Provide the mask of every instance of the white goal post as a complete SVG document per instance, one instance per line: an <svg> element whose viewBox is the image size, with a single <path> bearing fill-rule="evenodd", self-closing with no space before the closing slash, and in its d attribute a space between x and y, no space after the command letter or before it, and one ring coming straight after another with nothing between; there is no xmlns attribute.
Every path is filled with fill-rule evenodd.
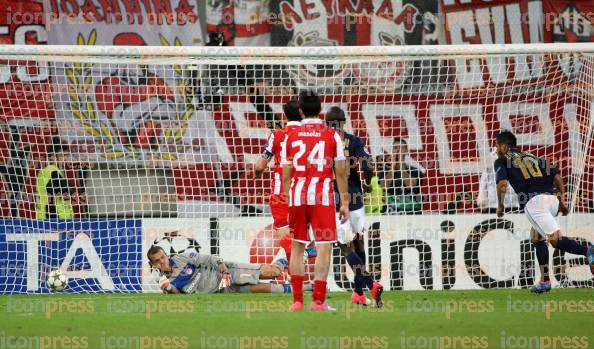
<svg viewBox="0 0 594 349"><path fill-rule="evenodd" d="M570 215L558 218L565 234L584 243L594 243L594 44L560 44L340 47L161 47L93 46L91 38L81 38L79 46L0 45L0 293L47 293L46 275L59 268L68 274L69 286L62 292L153 292L158 286L144 254L154 242L164 247L168 253L208 253L239 262L271 263L281 250L274 234L268 201L273 179L272 166L260 177L254 177L252 165L260 156L271 132L284 124L283 105L306 89L322 96L323 112L336 105L347 113L346 131L360 137L373 160L377 184L367 201L366 245L368 269L389 289L461 289L529 287L540 276L530 237L530 224L517 207L525 199L510 191L506 194L507 215L498 220L493 211L494 194L493 149L497 133L504 128L517 134L519 149L547 159L564 175ZM582 258L550 249L553 279L555 286L594 287L594 280ZM336 247L328 283L332 290L351 290L352 274ZM399 179L404 170L413 181Z"/></svg>

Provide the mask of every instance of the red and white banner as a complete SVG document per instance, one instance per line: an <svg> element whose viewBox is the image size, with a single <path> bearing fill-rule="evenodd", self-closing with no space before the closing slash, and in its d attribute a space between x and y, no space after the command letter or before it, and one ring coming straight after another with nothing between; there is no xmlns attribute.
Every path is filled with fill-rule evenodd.
<svg viewBox="0 0 594 349"><path fill-rule="evenodd" d="M497 132L501 129L511 129L517 135L520 148L548 158L566 174L577 171L584 149L573 148L583 143L582 136L587 124L591 107L585 98L559 94L554 97L542 94L519 94L503 97L492 97L446 98L442 96L418 95L379 95L324 96L323 110L327 110L331 105L339 105L346 113L353 133L363 138L373 157L392 153L392 140L394 136L403 136L409 140L410 156L426 170L421 185L423 192L428 198L425 210L443 210L456 194L462 192L478 192L479 175L487 168L493 166L491 154ZM269 130L265 129L252 104L244 97L230 99L214 112L219 134L223 135L235 166L242 168L259 154L264 147ZM256 186L249 173L242 173L231 182L231 192L252 201L244 203L262 204L270 187L269 178L258 179ZM582 183L584 193L591 193L591 175L594 165L588 162ZM196 192L195 198L199 197L198 188L190 185L189 180L179 182L178 193ZM210 169L201 168L189 178L205 178ZM272 110L279 111L284 101L280 99L270 101Z"/></svg>
<svg viewBox="0 0 594 349"><path fill-rule="evenodd" d="M72 153L81 161L156 161L192 163L206 161L217 161L210 158L217 153L214 137L207 137L212 134L212 120L210 112L197 110L193 101L193 92L189 92L190 78L180 64L142 66L140 61L136 64L120 64L117 59L100 63L75 62L61 64L55 62L55 75L58 88L54 91L60 124L60 134L71 146ZM203 44L203 35L199 21L198 4L190 0L130 1L126 0L97 2L80 0L46 0L47 24L50 44L95 45L139 45L186 46Z"/></svg>
<svg viewBox="0 0 594 349"><path fill-rule="evenodd" d="M590 0L543 0L545 24L544 28L545 38L545 42L594 42L594 2Z"/></svg>
<svg viewBox="0 0 594 349"><path fill-rule="evenodd" d="M45 154L52 135L57 132L53 122L55 113L52 101L52 88L49 63L41 61L11 60L2 59L0 63L0 207L1 217L29 217L34 216L34 182L37 174L38 160ZM0 0L0 43L5 45L20 44L43 45L47 43L48 37L44 24L44 12L42 2L30 1Z"/></svg>
<svg viewBox="0 0 594 349"><path fill-rule="evenodd" d="M49 83L49 64L41 62L7 61L3 59L0 63L0 119L27 118L48 118L54 116L51 98L51 87ZM43 24L44 15L42 3L34 1L22 1L0 0L0 44L29 44L42 45L47 43L48 37Z"/></svg>
<svg viewBox="0 0 594 349"><path fill-rule="evenodd" d="M211 111L197 110L193 100L194 95L184 89L189 84L179 66L151 67L134 65L102 63L66 63L55 67L57 82L63 87L54 92L56 101L61 136L71 145L71 153L80 161L102 162L109 161L147 161L165 162L162 166L171 167L178 163L219 162Z"/></svg>
<svg viewBox="0 0 594 349"><path fill-rule="evenodd" d="M453 0L440 0L441 10L444 23L446 44L509 44L538 43L543 42L542 33L543 23L542 2L534 0L473 0L469 1ZM543 77L544 72L541 59L535 56L521 55L502 55L482 59L472 58L468 59L462 58L454 60L457 78L457 87L461 89L482 89L491 85L506 85L517 82L535 81Z"/></svg>
<svg viewBox="0 0 594 349"><path fill-rule="evenodd" d="M216 31L223 32L230 45L244 46L331 46L382 45L386 46L410 44L437 44L440 27L437 15L437 0L422 1L418 0L331 1L315 0L310 1L284 0L215 0L207 2L207 28L209 32Z"/></svg>
<svg viewBox="0 0 594 349"><path fill-rule="evenodd" d="M471 44L538 43L543 41L542 36L543 21L542 16L542 2L538 0L440 0L440 7L444 20L446 44Z"/></svg>
<svg viewBox="0 0 594 349"><path fill-rule="evenodd" d="M91 45L157 45L186 46L203 45L203 35L199 21L197 2L190 0L176 0L142 1L121 0L109 1L71 0L44 0L45 10L47 17L46 25L49 35L48 44Z"/></svg>
<svg viewBox="0 0 594 349"><path fill-rule="evenodd" d="M439 27L437 23L437 0L422 1L416 0L330 1L316 0L312 1L282 0L272 0L271 5L273 17L276 21L272 31L272 46L353 46L370 45L391 46L395 45L430 44L436 43Z"/></svg>

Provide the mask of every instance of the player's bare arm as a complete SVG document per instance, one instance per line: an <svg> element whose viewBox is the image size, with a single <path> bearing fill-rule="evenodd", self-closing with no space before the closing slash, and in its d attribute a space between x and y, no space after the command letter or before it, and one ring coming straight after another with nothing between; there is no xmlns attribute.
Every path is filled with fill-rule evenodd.
<svg viewBox="0 0 594 349"><path fill-rule="evenodd" d="M553 183L556 189L556 193L558 197L559 201L559 213L560 213L564 216L566 216L569 212L569 210L566 204L565 199L566 195L565 194L565 189L562 176L560 174L556 174L554 178Z"/></svg>
<svg viewBox="0 0 594 349"><path fill-rule="evenodd" d="M362 170L364 179L363 188L365 192L371 192L371 183L372 179L375 175L375 165L373 161L371 156L364 157L358 158L359 163Z"/></svg>
<svg viewBox="0 0 594 349"><path fill-rule="evenodd" d="M264 158L259 158L254 164L254 176L257 177L261 176L268 166L269 160L268 160Z"/></svg>
<svg viewBox="0 0 594 349"><path fill-rule="evenodd" d="M496 213L498 217L502 217L504 214L504 201L506 190L508 184L507 180L500 180L497 184L497 196L498 204L497 208Z"/></svg>
<svg viewBox="0 0 594 349"><path fill-rule="evenodd" d="M349 199L348 186L346 172L346 160L335 160L335 174L339 192L341 203L340 209L339 211L341 223L345 223L347 221L349 214ZM284 177L284 171L283 173L283 179Z"/></svg>
<svg viewBox="0 0 594 349"><path fill-rule="evenodd" d="M283 164L282 181L283 190L286 198L289 198L290 186L291 185L292 167L290 163L285 163L287 164Z"/></svg>

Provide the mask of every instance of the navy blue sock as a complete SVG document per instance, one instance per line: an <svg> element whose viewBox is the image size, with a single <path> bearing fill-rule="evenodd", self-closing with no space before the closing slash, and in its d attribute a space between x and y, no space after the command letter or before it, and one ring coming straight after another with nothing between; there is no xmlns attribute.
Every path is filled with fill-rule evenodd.
<svg viewBox="0 0 594 349"><path fill-rule="evenodd" d="M362 261L364 265L365 265L367 261L366 258L366 254L364 249L360 250L362 251L355 251Z"/></svg>
<svg viewBox="0 0 594 349"><path fill-rule="evenodd" d="M543 241L539 241L533 244L535 246L537 258L539 266L543 266L544 268L544 273L543 280L546 282L550 281L549 273L548 268L549 270L549 252L547 244Z"/></svg>
<svg viewBox="0 0 594 349"><path fill-rule="evenodd" d="M373 285L373 280L370 274L366 271L365 266L363 262L357 253L353 251L345 257L347 262L350 266L355 274L355 292L360 295L364 294L363 293L363 287L367 286L370 290Z"/></svg>
<svg viewBox="0 0 594 349"><path fill-rule="evenodd" d="M566 237L561 237L561 238L557 243L557 248L560 250L568 252L577 255L581 255L586 256L587 254L587 247L579 244L574 240Z"/></svg>
<svg viewBox="0 0 594 349"><path fill-rule="evenodd" d="M363 275L369 275L371 279L371 284L367 287L371 290L373 283L373 276L368 270L367 272L366 265L367 261L366 257L366 253L364 249L363 249L359 251L355 251L360 258L363 264ZM363 281L366 283L369 281L366 279Z"/></svg>

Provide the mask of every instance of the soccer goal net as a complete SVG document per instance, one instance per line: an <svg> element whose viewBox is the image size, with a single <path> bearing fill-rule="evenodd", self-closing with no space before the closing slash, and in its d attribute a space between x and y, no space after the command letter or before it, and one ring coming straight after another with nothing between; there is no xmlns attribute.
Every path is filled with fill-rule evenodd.
<svg viewBox="0 0 594 349"><path fill-rule="evenodd" d="M0 293L47 293L46 275L60 268L70 279L64 292L138 292L158 290L154 274L144 254L152 244L160 244L168 254L193 253L217 254L229 261L267 263L282 257L267 201L274 186L273 161L261 177L254 176L253 163L260 158L271 131L284 126L283 106L305 89L321 95L324 113L335 105L346 113L345 131L361 138L373 162L374 176L369 194L365 193L367 269L389 289L462 289L528 287L540 277L530 235L530 223L518 209L526 199L509 190L505 196L506 214L497 219L494 165L495 138L502 128L515 133L519 149L549 160L564 176L570 215L558 218L564 234L585 243L594 242L593 187L594 46L587 44L463 46L247 48L212 47L120 47L93 46L93 38L80 38L80 46L0 46L0 267ZM571 287L593 287L594 281L582 257L551 250L553 284ZM352 274L336 247L329 279L332 290L351 290ZM303 257L309 271L315 256ZM357 165L348 168L354 177L362 169Z"/></svg>

